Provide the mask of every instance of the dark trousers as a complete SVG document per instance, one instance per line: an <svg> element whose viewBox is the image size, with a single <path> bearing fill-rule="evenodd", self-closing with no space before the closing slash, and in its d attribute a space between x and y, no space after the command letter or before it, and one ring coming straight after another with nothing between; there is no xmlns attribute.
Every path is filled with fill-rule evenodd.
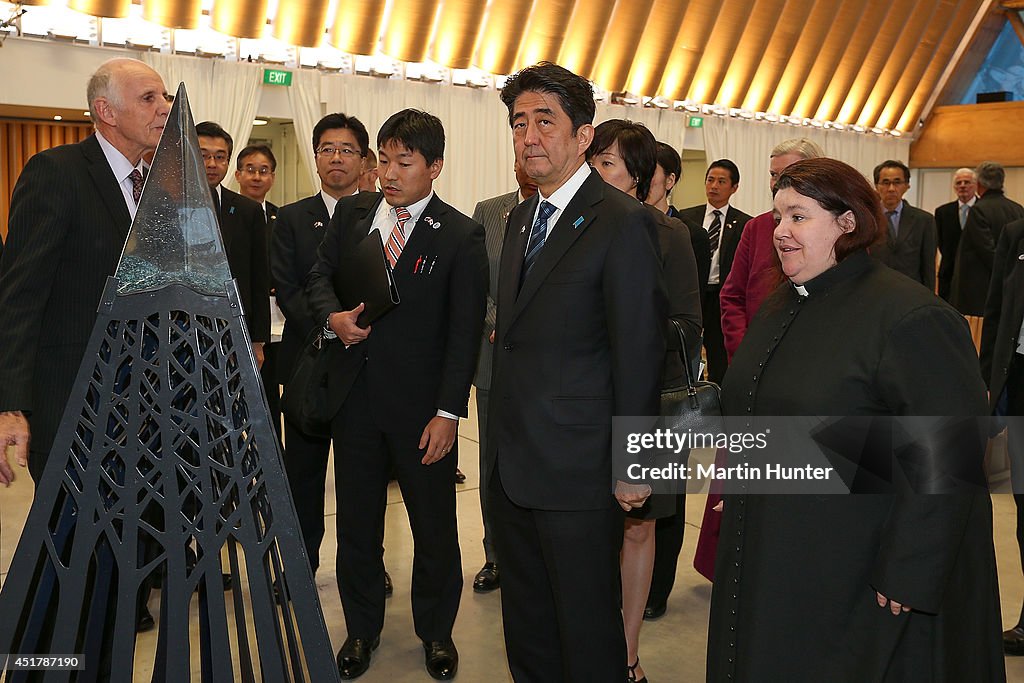
<svg viewBox="0 0 1024 683"><path fill-rule="evenodd" d="M420 463L425 451L417 448L425 424L408 425L388 423L388 416L374 416L364 371L358 378L332 425L335 454L338 540L337 577L349 637L374 639L384 627L385 589L383 554L384 518L388 483L394 470L407 510L414 541L412 584L412 609L416 633L423 642L449 639L459 606L463 581L457 527L454 479L457 462L457 444L449 455L430 465Z"/></svg>
<svg viewBox="0 0 1024 683"><path fill-rule="evenodd" d="M1008 452L1012 474L1015 469L1024 468L1024 357L1016 353L1011 363L1006 383L1007 402L1008 444ZM1014 498L1017 515L1016 534L1022 567L1024 571L1024 490L1020 490L1019 481L1023 480L1019 473L1011 478L1014 482ZM1024 626L1024 605L1022 605L1021 615L1018 621L1018 626Z"/></svg>
<svg viewBox="0 0 1024 683"><path fill-rule="evenodd" d="M703 336L703 343L707 360L707 374L708 380L720 385L728 366L728 359L724 344L724 338L721 327L720 285L708 285L703 298L702 314L704 327Z"/></svg>
<svg viewBox="0 0 1024 683"><path fill-rule="evenodd" d="M622 683L626 676L626 651L619 599L620 591L619 560L625 516L612 500L606 510L555 511L519 507L508 497L500 481L500 461L489 483L494 520L495 541L502 568L502 611L506 652L515 683Z"/></svg>
<svg viewBox="0 0 1024 683"><path fill-rule="evenodd" d="M493 456L489 456L487 446L487 414L489 399L489 390L477 387L476 392L476 399L479 434L479 471L480 481L479 492L481 511L483 522L483 544L486 562L497 562L493 538L493 513L490 509L490 503L489 488L487 484L490 480L494 465Z"/></svg>
<svg viewBox="0 0 1024 683"><path fill-rule="evenodd" d="M331 440L305 434L286 418L284 427L286 444L283 460L305 549L313 574L317 572L319 564L319 551L325 532L325 485Z"/></svg>
<svg viewBox="0 0 1024 683"><path fill-rule="evenodd" d="M658 607L666 603L674 585L677 568L678 557L683 544L685 525L685 493L675 496L676 512L668 517L657 519L655 534L655 559L651 585L647 605Z"/></svg>
<svg viewBox="0 0 1024 683"><path fill-rule="evenodd" d="M271 421L275 434L280 442L282 435L282 415L280 405L280 390L277 366L277 354L280 343L266 343L264 347L264 362L260 369L260 373L264 388Z"/></svg>

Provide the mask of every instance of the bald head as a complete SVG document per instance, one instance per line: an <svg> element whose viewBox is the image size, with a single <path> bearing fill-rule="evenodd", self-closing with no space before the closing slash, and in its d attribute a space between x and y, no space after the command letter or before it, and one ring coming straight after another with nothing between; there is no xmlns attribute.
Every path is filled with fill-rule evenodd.
<svg viewBox="0 0 1024 683"><path fill-rule="evenodd" d="M98 132L135 165L144 153L154 150L159 140L170 108L165 86L159 74L141 61L125 58L115 58L103 63L90 78L87 89L91 117Z"/></svg>

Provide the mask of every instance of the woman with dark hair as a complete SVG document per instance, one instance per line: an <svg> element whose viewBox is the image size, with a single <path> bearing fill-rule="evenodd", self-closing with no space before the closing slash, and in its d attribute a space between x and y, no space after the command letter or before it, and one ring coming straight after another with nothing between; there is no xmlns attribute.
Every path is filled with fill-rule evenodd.
<svg viewBox="0 0 1024 683"><path fill-rule="evenodd" d="M627 513L620 564L622 580L622 607L627 649L628 681L646 681L638 656L638 642L654 564L656 519L675 514L675 495L652 495L644 506ZM656 164L657 144L651 132L641 124L613 118L596 127L593 141L587 151L587 159L607 183L642 202L647 198ZM670 319L680 322L685 334L690 358L700 351L701 311L696 265L686 226L647 204L657 224L663 273L669 305ZM677 333L669 321L667 328L667 352L662 379L664 387L678 386L683 377Z"/></svg>
<svg viewBox="0 0 1024 683"><path fill-rule="evenodd" d="M708 681L951 682L1004 680L989 496L980 486L943 494L899 493L832 495L727 495L715 572L708 646ZM818 158L790 165L776 182L774 242L785 280L757 312L725 376L722 397L727 416L985 416L985 388L965 320L944 301L869 257L867 249L884 234L880 199L857 170L837 160ZM981 453L925 445L916 475L933 484L951 466L983 483Z"/></svg>

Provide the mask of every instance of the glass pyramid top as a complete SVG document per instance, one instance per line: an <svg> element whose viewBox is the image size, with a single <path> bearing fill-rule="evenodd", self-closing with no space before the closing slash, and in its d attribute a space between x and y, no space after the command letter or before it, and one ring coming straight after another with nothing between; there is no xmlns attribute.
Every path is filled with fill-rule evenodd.
<svg viewBox="0 0 1024 683"><path fill-rule="evenodd" d="M118 295L125 295L156 289L172 284L182 284L202 294L226 296L232 278L216 216L184 84L180 83L146 181L136 215L115 274L118 281Z"/></svg>

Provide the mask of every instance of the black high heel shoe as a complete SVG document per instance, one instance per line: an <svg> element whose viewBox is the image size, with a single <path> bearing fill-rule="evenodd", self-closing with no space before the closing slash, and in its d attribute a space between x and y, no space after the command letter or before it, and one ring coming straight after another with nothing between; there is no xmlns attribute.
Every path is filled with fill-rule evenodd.
<svg viewBox="0 0 1024 683"><path fill-rule="evenodd" d="M633 665L627 667L627 683L647 683L648 680L646 676L640 679L636 679L636 669L639 665L639 656L636 661Z"/></svg>

